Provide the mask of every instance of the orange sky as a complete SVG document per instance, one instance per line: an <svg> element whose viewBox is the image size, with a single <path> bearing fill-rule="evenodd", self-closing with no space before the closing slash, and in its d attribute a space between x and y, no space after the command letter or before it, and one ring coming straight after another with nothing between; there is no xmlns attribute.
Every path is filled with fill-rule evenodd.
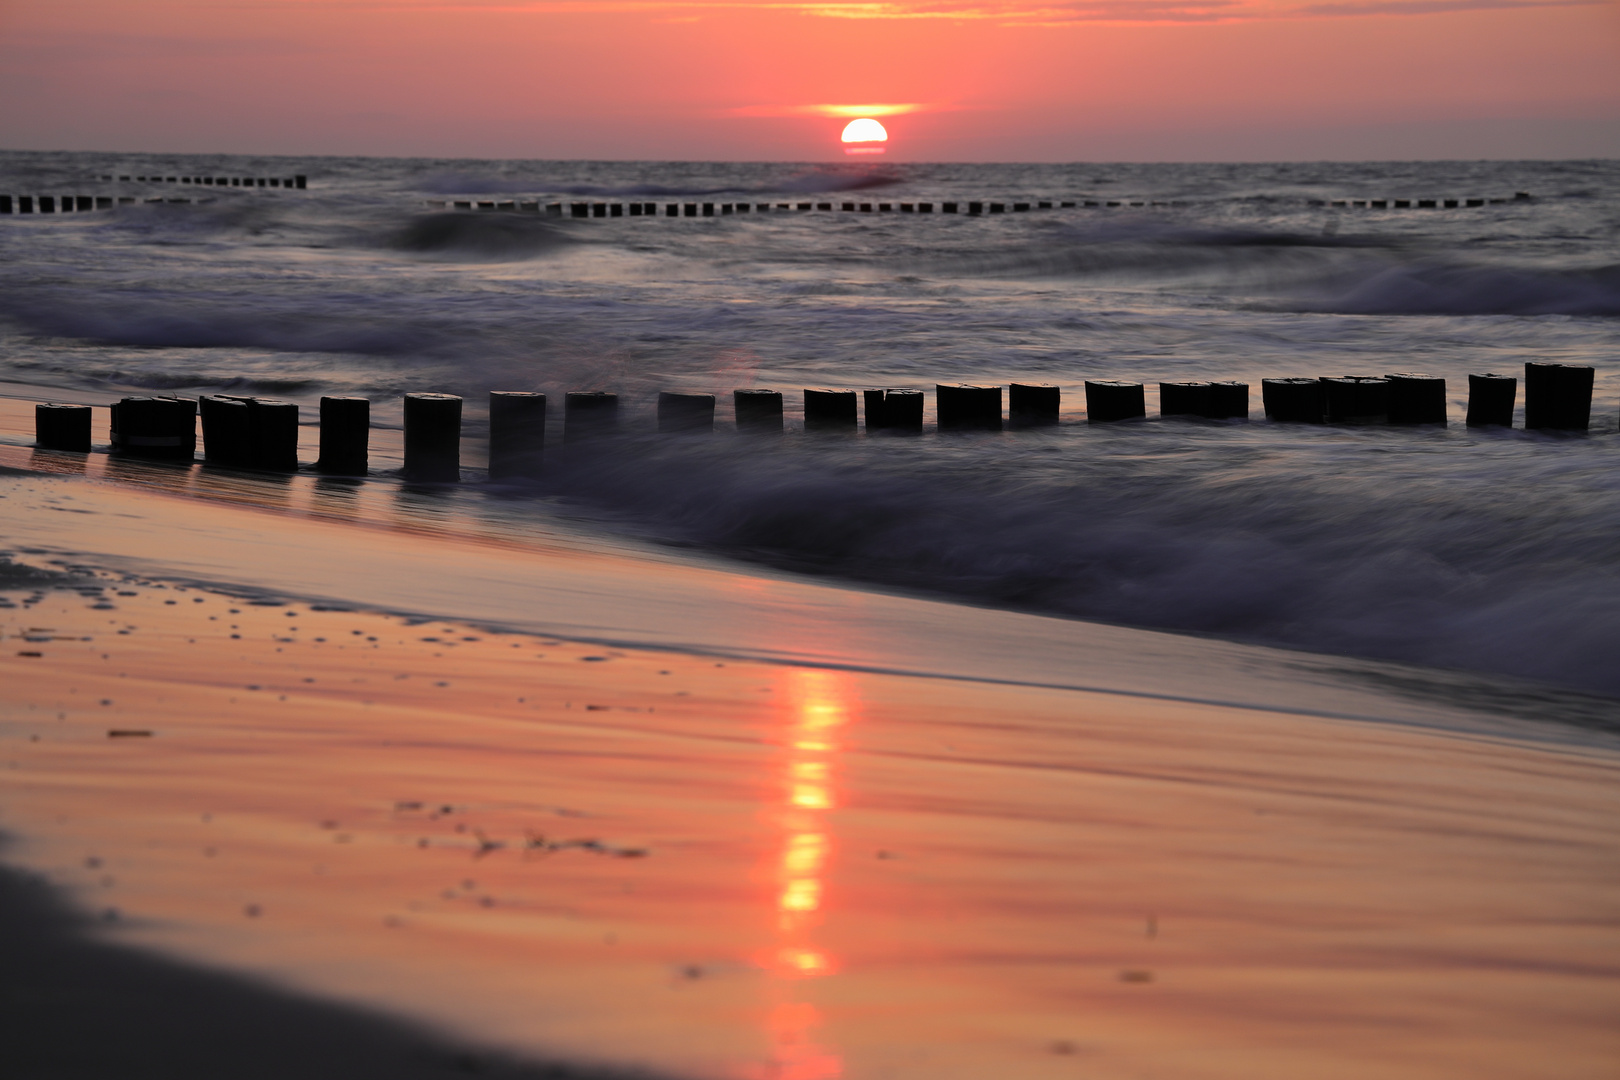
<svg viewBox="0 0 1620 1080"><path fill-rule="evenodd" d="M884 118L897 160L1261 160L1444 157L1620 157L1620 3L1585 0L1032 0L685 2L649 0L0 0L0 147L17 148L379 154L470 157L834 160L845 116L824 115L816 106L889 102L916 107Z"/></svg>

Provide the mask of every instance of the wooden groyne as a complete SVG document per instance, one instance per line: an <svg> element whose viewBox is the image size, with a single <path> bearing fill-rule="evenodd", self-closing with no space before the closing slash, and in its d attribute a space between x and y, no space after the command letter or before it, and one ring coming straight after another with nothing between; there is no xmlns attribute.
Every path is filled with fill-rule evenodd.
<svg viewBox="0 0 1620 1080"><path fill-rule="evenodd" d="M97 178L103 182L118 182L161 183L187 185L230 187L260 187L305 189L307 185L307 176L301 174L288 177L200 176L128 175L103 175Z"/></svg>
<svg viewBox="0 0 1620 1080"><path fill-rule="evenodd" d="M127 397L112 406L112 453L195 462L200 417L204 460L211 465L275 472L298 471L299 407L276 399L212 395L197 400L175 397ZM1445 379L1420 373L1263 379L1261 385L1263 415L1270 422L1328 425L1444 426L1449 422ZM939 384L934 387L934 433L947 438L956 433L1049 428L1059 423L1062 390L1056 385L1012 383L1004 396L1000 385ZM802 390L803 431L833 435L858 433L862 424L871 436L924 435L926 391L915 388L818 388ZM416 392L404 398L405 479L447 484L459 480L463 398L454 395ZM526 391L497 391L489 396L490 474L492 478L535 476L541 471L547 449L547 395ZM1591 366L1533 362L1525 364L1525 428L1585 433L1590 426L1595 371ZM370 402L362 397L325 397L320 402L320 459L309 466L328 475L367 475ZM1252 388L1238 381L1180 381L1158 383L1161 417L1247 422ZM617 393L584 391L566 394L561 443L582 451L625 432ZM91 451L91 406L43 402L36 407L36 445L42 449L82 453ZM716 395L683 391L658 394L656 431L671 438L714 433L718 428ZM1471 427L1511 426L1519 387L1517 377L1490 373L1470 376L1466 423ZM1146 417L1144 383L1119 380L1085 381L1086 422L1112 425ZM779 435L785 430L782 392L746 387L732 392L735 431L741 435Z"/></svg>
<svg viewBox="0 0 1620 1080"><path fill-rule="evenodd" d="M425 206L441 210L530 214L569 219L652 218L704 218L775 213L937 214L975 216L1083 209L1179 208L1196 204L1186 200L1100 199L1077 198L1018 201L868 201L838 200L771 202L659 202L504 200L426 200ZM1410 199L1305 200L1305 205L1316 208L1387 210L1472 208L1535 201L1529 193L1520 192L1511 197L1487 197Z"/></svg>
<svg viewBox="0 0 1620 1080"><path fill-rule="evenodd" d="M425 200L425 206L439 210L528 214L557 219L677 218L696 219L758 214L813 213L989 216L1060 210L1184 208L1195 204L1186 200L1108 199L1075 198L1015 201L884 201L840 200L756 202L663 202L503 200ZM147 196L0 194L0 214L63 213L110 209L120 205L206 202L206 198ZM1534 201L1529 193L1520 192L1511 197L1424 198L1414 199L1305 200L1305 205L1315 209L1408 210L1464 209ZM235 188L307 190L307 176L285 178L217 177L100 176L102 182L136 182Z"/></svg>

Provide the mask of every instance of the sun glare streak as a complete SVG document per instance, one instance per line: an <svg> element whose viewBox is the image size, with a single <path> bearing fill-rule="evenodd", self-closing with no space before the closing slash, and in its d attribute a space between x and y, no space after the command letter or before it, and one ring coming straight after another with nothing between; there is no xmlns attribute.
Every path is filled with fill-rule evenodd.
<svg viewBox="0 0 1620 1080"><path fill-rule="evenodd" d="M775 864L776 888L774 899L778 939L775 951L761 959L774 977L772 994L779 996L766 1019L772 1053L764 1074L774 1080L830 1080L842 1074L842 1056L817 1041L816 1032L823 1020L811 1003L793 1000L794 986L835 972L835 958L811 942L810 935L824 916L828 897L825 880L835 846L823 814L837 806L835 756L839 748L837 733L850 720L850 677L839 673L800 671L791 673L783 699L788 707L787 755L782 776L784 786L779 817L784 836Z"/></svg>

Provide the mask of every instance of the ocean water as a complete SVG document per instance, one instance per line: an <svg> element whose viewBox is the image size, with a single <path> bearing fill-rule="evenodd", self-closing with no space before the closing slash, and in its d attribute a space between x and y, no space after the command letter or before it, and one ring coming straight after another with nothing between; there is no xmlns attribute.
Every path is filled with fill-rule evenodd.
<svg viewBox="0 0 1620 1080"><path fill-rule="evenodd" d="M870 165L527 162L0 153L0 193L207 197L206 204L137 204L106 213L0 217L0 379L63 392L259 393L314 406L322 394L367 394L379 424L398 424L401 394L426 390L465 394L474 436L487 390L541 390L556 395L571 389L623 394L626 437L588 454L557 452L535 485L500 489L488 512L517 520L563 514L590 529L875 586L992 605L1316 650L1515 675L1620 695L1620 162L1253 165ZM1016 381L1060 383L1064 423L1041 432L829 438L797 431L798 389ZM431 207L445 199L795 202L845 192L864 201L1097 199L1150 204L983 216L822 213L576 221ZM1261 417L1261 378L1426 371L1447 378L1452 421L1444 430L1277 425ZM1593 423L1586 436L1463 427L1468 372L1518 373L1532 359L1596 365ZM1157 381L1232 378L1252 384L1251 421L1159 419ZM659 389L702 390L722 395L716 435L660 439L650 429ZM786 392L790 430L778 441L729 433L729 391L752 385ZM1086 423L1082 385L1089 377L1147 382L1148 419L1110 426ZM308 191L97 183L105 175L309 175ZM1333 209L1313 199L1510 197L1523 190L1533 199L1453 210Z"/></svg>

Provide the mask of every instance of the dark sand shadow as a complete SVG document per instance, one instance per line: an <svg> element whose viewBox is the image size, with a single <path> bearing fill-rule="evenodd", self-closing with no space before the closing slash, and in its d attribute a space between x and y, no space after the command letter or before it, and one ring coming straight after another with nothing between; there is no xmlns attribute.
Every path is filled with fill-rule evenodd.
<svg viewBox="0 0 1620 1080"><path fill-rule="evenodd" d="M135 948L96 940L94 920L73 910L53 887L35 876L0 866L0 1075L12 1080L400 1080L476 1076L522 1080L572 1078L604 1080L649 1074L527 1061L470 1046L364 1009L297 996L235 975L187 965Z"/></svg>

